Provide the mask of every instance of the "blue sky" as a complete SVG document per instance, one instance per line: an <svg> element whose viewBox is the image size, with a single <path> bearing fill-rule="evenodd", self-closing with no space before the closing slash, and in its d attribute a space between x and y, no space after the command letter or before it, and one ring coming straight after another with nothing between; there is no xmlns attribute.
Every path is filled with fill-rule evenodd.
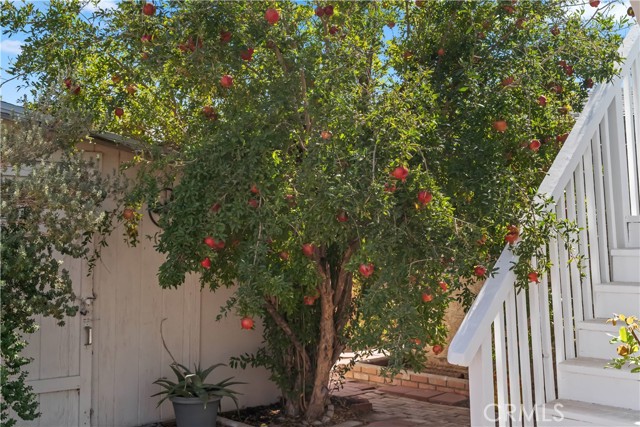
<svg viewBox="0 0 640 427"><path fill-rule="evenodd" d="M17 56L20 52L25 35L23 34L18 34L11 37L0 35L0 81L4 84L0 88L0 97L4 101L16 104L23 97L29 93L28 88L18 88L24 84L16 79L5 83L4 82L12 77L7 73L6 69ZM101 8L111 8L116 6L116 0L99 0L98 3ZM48 3L46 0L27 0L27 2L36 4L36 8L46 8ZM93 4L89 4L84 10L89 14L97 8Z"/></svg>
<svg viewBox="0 0 640 427"><path fill-rule="evenodd" d="M1 61L0 61L2 69L0 73L3 83L9 76L5 70L10 61L16 57L20 50L21 41L18 39L2 39L0 43ZM2 100L13 103L16 103L17 99L21 96L20 93L25 93L25 91L19 92L18 87L18 82L12 81L3 85L0 89L0 95L2 96Z"/></svg>
<svg viewBox="0 0 640 427"><path fill-rule="evenodd" d="M3 84L0 90L0 96L4 102L17 103L23 97L29 93L28 88L20 88L17 86L24 85L19 80L13 80L6 83L3 83L12 77L5 70L11 62L16 58L19 53L25 36L23 35L16 35L9 38L2 37L0 40L0 80ZM613 5L613 13L620 16L626 15L626 11L629 6L629 0L625 0L621 3L619 2ZM100 7L105 8L114 7L117 0L99 0ZM39 7L46 7L47 1L33 1ZM94 7L89 5L85 10L90 13ZM585 10L585 15L593 12L587 7Z"/></svg>

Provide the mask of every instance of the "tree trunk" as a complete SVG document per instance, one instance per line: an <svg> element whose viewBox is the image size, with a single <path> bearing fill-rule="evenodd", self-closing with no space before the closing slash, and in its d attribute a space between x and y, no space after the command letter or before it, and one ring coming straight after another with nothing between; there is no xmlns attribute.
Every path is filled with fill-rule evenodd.
<svg viewBox="0 0 640 427"><path fill-rule="evenodd" d="M320 337L318 348L312 395L309 402L306 413L306 419L311 420L320 419L324 413L329 391L328 387L332 368L334 363L334 343L336 334L334 320L334 308L331 281L331 277L327 274L320 288L321 318L320 321Z"/></svg>
<svg viewBox="0 0 640 427"><path fill-rule="evenodd" d="M321 308L320 331L320 339L318 347L315 374L312 394L306 412L306 419L311 420L319 419L323 416L329 393L329 382L333 366L340 356L343 346L339 341L339 337L347 322L351 302L352 282L352 274L345 268L351 257L359 245L358 240L352 240L344 253L333 278L331 272L334 271L327 262L318 262L318 270L323 280L319 288Z"/></svg>
<svg viewBox="0 0 640 427"><path fill-rule="evenodd" d="M287 416L296 417L304 413L306 408L306 402L305 385L306 379L311 377L312 361L303 344L294 333L287 321L277 310L271 300L265 298L265 307L267 312L276 324L287 337L292 345L287 354L282 355L281 363L286 367L286 371L291 375L297 371L296 377L293 384L282 389L284 401L285 412Z"/></svg>
<svg viewBox="0 0 640 427"><path fill-rule="evenodd" d="M285 360L285 364L289 373L297 372L294 382L293 391L298 394L289 395L283 389L284 407L285 414L289 417L296 418L305 412L305 399L304 390L305 388L304 379L309 376L309 370L307 366L303 371L300 365L304 365L303 358L294 347L289 350L289 353Z"/></svg>
<svg viewBox="0 0 640 427"><path fill-rule="evenodd" d="M301 412L300 403L291 399L285 399L284 404L284 408L286 416L289 417L294 418L298 416Z"/></svg>

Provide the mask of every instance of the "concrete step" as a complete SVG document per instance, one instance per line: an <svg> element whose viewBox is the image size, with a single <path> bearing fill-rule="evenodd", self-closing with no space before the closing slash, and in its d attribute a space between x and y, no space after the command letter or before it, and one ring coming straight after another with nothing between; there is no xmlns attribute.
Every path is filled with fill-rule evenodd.
<svg viewBox="0 0 640 427"><path fill-rule="evenodd" d="M576 322L577 336L577 342L578 356L592 358L608 359L616 357L616 344L610 344L609 342L613 336L617 336L620 325L614 326L610 323L606 323L606 318L600 318Z"/></svg>
<svg viewBox="0 0 640 427"><path fill-rule="evenodd" d="M581 357L561 362L558 367L558 398L617 407L640 411L640 374L631 373L629 368L618 369L604 368L610 359L586 358Z"/></svg>
<svg viewBox="0 0 640 427"><path fill-rule="evenodd" d="M634 248L640 247L640 216L636 215L637 216L631 216L627 218L628 246Z"/></svg>
<svg viewBox="0 0 640 427"><path fill-rule="evenodd" d="M636 248L632 249L613 249L610 251L611 259L612 280L616 282L640 282L640 248Z"/></svg>
<svg viewBox="0 0 640 427"><path fill-rule="evenodd" d="M640 425L640 412L632 410L616 407L576 401L564 399L559 399L550 402L537 408L537 422L538 427L584 427L588 426L609 427L628 427Z"/></svg>
<svg viewBox="0 0 640 427"><path fill-rule="evenodd" d="M611 282L593 286L595 318L608 318L612 317L614 313L629 315L638 315L640 311L640 282Z"/></svg>

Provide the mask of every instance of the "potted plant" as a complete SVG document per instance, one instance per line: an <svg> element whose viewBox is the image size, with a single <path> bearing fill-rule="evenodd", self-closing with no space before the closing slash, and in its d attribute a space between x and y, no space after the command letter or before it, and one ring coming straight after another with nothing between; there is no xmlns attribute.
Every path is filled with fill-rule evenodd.
<svg viewBox="0 0 640 427"><path fill-rule="evenodd" d="M176 381L172 381L164 377L158 379L153 383L162 386L163 390L151 396L165 395L158 403L158 407L167 398L173 403L177 427L215 427L220 400L224 397L231 397L238 408L237 392L229 388L229 386L245 383L233 381L231 377L215 383L206 383L206 378L215 368L226 365L221 363L215 364L203 370L199 364L194 366L194 370L190 371L186 366L178 363L168 349L162 336L162 343L173 361L170 366L176 377Z"/></svg>

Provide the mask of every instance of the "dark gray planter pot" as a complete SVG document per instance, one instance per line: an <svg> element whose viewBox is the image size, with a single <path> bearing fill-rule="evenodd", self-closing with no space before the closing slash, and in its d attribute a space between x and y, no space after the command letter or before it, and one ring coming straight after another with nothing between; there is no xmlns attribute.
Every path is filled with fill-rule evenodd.
<svg viewBox="0 0 640 427"><path fill-rule="evenodd" d="M171 397L170 400L172 401L176 418L177 427L215 427L216 423L219 404L221 397L215 397L210 399L205 406L202 400L198 398Z"/></svg>

